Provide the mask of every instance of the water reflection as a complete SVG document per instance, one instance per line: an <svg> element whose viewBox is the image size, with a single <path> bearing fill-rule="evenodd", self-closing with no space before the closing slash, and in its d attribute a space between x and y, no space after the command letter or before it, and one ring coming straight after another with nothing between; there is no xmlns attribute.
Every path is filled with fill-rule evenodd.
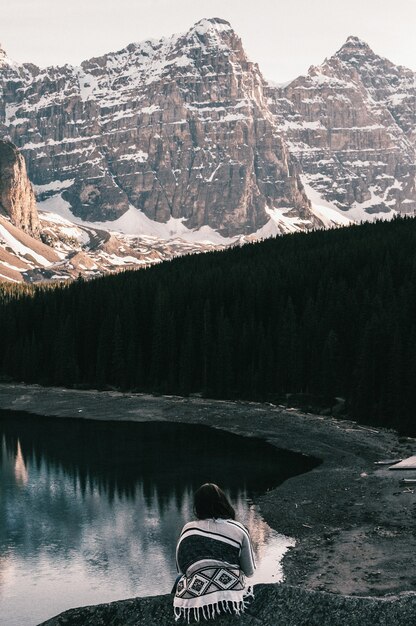
<svg viewBox="0 0 416 626"><path fill-rule="evenodd" d="M192 517L192 492L204 481L220 482L236 505L239 517L250 529L257 553L261 558L273 543L275 551L283 551L288 542L274 534L247 499L254 494L275 486L288 477L310 468L311 461L253 440L206 428L164 423L114 423L44 418L0 412L0 613L8 626L31 626L69 607L135 596L169 592L175 574L174 555L176 541L182 525Z"/></svg>
<svg viewBox="0 0 416 626"><path fill-rule="evenodd" d="M15 465L14 471L16 480L16 484L25 485L28 480L28 475L26 467L21 450L20 443L18 439L17 446Z"/></svg>

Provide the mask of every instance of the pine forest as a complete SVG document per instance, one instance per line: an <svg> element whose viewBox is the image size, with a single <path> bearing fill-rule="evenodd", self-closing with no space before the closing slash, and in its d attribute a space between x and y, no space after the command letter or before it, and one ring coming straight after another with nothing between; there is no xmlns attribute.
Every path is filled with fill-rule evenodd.
<svg viewBox="0 0 416 626"><path fill-rule="evenodd" d="M416 369L416 219L398 218L389 223L379 222L333 230L294 234L223 251L183 257L142 270L52 286L13 285L4 282L0 287L0 330L1 336L0 373L2 378L48 385L187 395L197 393L214 398L281 402L290 394L302 394L328 399L345 398L346 415L363 423L389 426L408 434L416 434L414 414Z"/></svg>

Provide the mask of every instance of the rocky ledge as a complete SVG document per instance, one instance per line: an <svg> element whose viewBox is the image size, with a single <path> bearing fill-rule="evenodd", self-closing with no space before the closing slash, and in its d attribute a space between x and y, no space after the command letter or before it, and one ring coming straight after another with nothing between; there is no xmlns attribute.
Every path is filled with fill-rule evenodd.
<svg viewBox="0 0 416 626"><path fill-rule="evenodd" d="M255 596L245 615L238 618L238 626L253 626L257 624L265 626L342 626L394 626L416 624L416 594L408 593L400 596L381 599L366 597L348 597L322 592L315 592L283 584L279 585L259 585L255 587ZM168 595L133 599L69 610L45 622L41 626L172 626L178 623L174 620L172 608L172 597ZM214 621L218 626L236 624L236 617L225 614Z"/></svg>

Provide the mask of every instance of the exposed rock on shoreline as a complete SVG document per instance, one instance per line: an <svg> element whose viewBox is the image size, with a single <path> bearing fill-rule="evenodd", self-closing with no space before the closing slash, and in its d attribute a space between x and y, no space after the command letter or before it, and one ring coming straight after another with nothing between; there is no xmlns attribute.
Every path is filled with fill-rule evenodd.
<svg viewBox="0 0 416 626"><path fill-rule="evenodd" d="M416 595L408 594L383 600L379 599L359 597L355 598L310 591L286 585L257 585L255 589L255 597L246 614L238 619L238 626L253 626L257 624L265 626L334 626L396 626L415 623L416 617ZM155 597L139 598L69 610L56 617L44 622L43 626L174 626L175 622L172 609L172 596L167 595ZM235 616L225 615L214 620L217 626L237 624Z"/></svg>

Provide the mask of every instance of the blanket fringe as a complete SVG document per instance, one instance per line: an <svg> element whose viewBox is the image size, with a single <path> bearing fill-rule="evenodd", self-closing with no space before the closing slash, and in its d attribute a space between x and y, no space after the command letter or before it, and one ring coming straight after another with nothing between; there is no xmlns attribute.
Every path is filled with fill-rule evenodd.
<svg viewBox="0 0 416 626"><path fill-rule="evenodd" d="M215 603L206 605L199 607L174 607L175 622L182 618L189 624L192 616L193 621L200 622L201 616L205 620L213 619L214 618L222 613L227 613L234 614L238 616L242 614L249 605L248 597L254 597L253 588L249 587L245 596L241 601L220 600Z"/></svg>

